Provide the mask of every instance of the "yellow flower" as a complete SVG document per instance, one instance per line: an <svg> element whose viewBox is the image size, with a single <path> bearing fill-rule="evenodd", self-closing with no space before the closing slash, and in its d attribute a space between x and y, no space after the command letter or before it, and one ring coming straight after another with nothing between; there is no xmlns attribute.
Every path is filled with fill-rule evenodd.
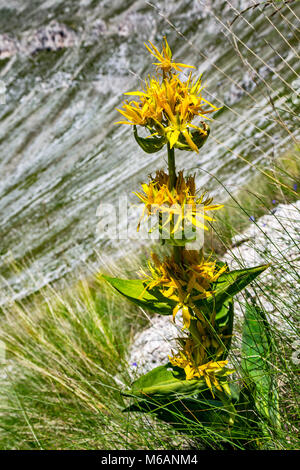
<svg viewBox="0 0 300 470"><path fill-rule="evenodd" d="M157 69L161 69L165 75L172 69L177 70L175 71L180 71L184 68L194 68L196 67L187 64L179 63L172 62L172 53L168 43L166 37L164 37L164 43L162 47L162 52L160 53L158 49L149 41L151 48L145 43L144 44L147 49L158 61L153 64L157 66Z"/></svg>
<svg viewBox="0 0 300 470"><path fill-rule="evenodd" d="M138 225L138 230L145 213L149 216L159 213L168 215L168 217L164 222L164 227L168 224L172 217L176 216L176 222L172 231L173 234L183 227L185 219L196 227L207 230L207 228L201 220L206 220L213 221L212 218L206 215L206 211L217 210L223 207L223 205L216 205L212 204L213 198L206 197L206 191L197 196L195 184L195 176L189 176L185 179L181 170L176 179L175 187L171 190L169 189L170 185L170 177L162 170L156 172L156 175L153 179L150 175L150 182L142 185L143 192L137 192L133 193L145 204L145 207L141 219Z"/></svg>
<svg viewBox="0 0 300 470"><path fill-rule="evenodd" d="M198 152L198 146L194 143L191 135L188 128L188 124L185 122L180 120L177 114L176 118L174 115L172 120L170 120L170 124L165 128L166 137L170 144L170 148L173 148L178 142L181 134L183 135L187 143L192 150ZM195 126L190 125L191 127L195 127L201 132L206 133L202 129Z"/></svg>
<svg viewBox="0 0 300 470"><path fill-rule="evenodd" d="M163 80L151 76L146 80L143 90L130 92L124 94L137 97L137 101L125 101L122 108L117 110L128 120L117 122L122 124L139 125L147 128L151 135L163 136L169 142L170 147L189 148L194 151L199 152L193 133L201 134L204 138L208 136L208 128L203 122L201 127L191 123L196 116L209 119L207 115L220 109L202 97L203 88L201 78L193 79L191 73L186 81L181 81L178 75L171 74L171 68L180 71L182 67L192 67L185 64L171 62L172 54L166 39L161 54L151 42L152 51L146 44L147 49L160 61L155 65L163 71ZM203 145L203 138L197 141Z"/></svg>
<svg viewBox="0 0 300 470"><path fill-rule="evenodd" d="M128 120L126 121L119 121L116 123L120 124L139 125L144 126L146 125L149 118L148 117L147 107L145 106L140 106L137 102L133 101L129 102L127 101L123 106L124 109L118 109L118 111Z"/></svg>
<svg viewBox="0 0 300 470"><path fill-rule="evenodd" d="M195 312L197 316L203 318L202 314L194 306L194 302L200 299L211 297L214 293L212 285L227 268L227 264L219 268L215 261L206 260L200 255L198 251L184 249L182 252L182 259L180 264L175 262L174 255L166 257L162 263L156 254L151 255L153 263L149 262L148 265L150 273L145 279L146 289L150 290L154 288L158 288L163 296L175 301L176 305L173 311L173 319L181 308L183 310L183 319L185 328L189 328L191 319L191 312Z"/></svg>
<svg viewBox="0 0 300 470"><path fill-rule="evenodd" d="M214 112L220 109L205 99L203 97L201 93L204 88L202 85L202 79L201 75L198 79L193 79L190 73L188 80L183 84L184 88L184 99L181 104L180 112L186 116L186 120L191 121L196 115L207 119L206 115ZM181 108L184 108L183 111Z"/></svg>
<svg viewBox="0 0 300 470"><path fill-rule="evenodd" d="M230 370L226 370L225 366L227 365L228 361L214 361L212 360L206 363L202 364L197 357L197 348L194 343L192 338L187 338L186 340L182 340L183 348L175 355L169 356L170 363L173 365L184 369L186 376L186 380L191 380L203 377L214 398L213 387L222 392L224 389L226 393L231 394L227 383L223 381L218 381L218 374L223 376L228 375L234 371Z"/></svg>

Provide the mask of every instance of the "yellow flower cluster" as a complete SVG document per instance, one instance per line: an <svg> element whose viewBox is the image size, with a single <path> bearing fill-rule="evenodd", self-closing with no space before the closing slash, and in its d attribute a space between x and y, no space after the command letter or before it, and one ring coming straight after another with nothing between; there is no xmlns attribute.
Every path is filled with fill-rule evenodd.
<svg viewBox="0 0 300 470"><path fill-rule="evenodd" d="M218 375L223 376L227 375L233 372L232 370L226 370L225 367L229 361L210 361L204 364L201 364L201 360L197 356L197 348L196 348L192 338L188 338L184 342L182 349L175 355L169 357L170 363L173 365L184 369L186 376L186 380L191 380L197 378L204 378L205 381L213 396L214 397L212 386L213 386L218 390L222 392L223 390L230 395L230 391L227 382L218 380Z"/></svg>
<svg viewBox="0 0 300 470"><path fill-rule="evenodd" d="M122 124L137 125L146 127L152 135L159 135L164 137L169 143L171 148L185 144L198 153L198 148L194 141L190 130L195 128L198 133L207 135L207 126L200 127L192 124L192 120L197 116L207 119L207 114L211 113L219 109L204 98L201 93L203 89L201 82L201 77L197 79L193 79L191 73L186 81L181 81L179 76L171 73L172 68L179 71L184 67L192 67L185 64L177 63L172 62L172 55L168 44L165 38L165 43L161 54L152 43L153 52L147 45L147 49L156 57L159 62L155 63L158 69L162 69L164 79L160 82L159 78L150 77L146 82L143 91L136 91L124 94L138 97L139 101L126 101L123 105L123 109L117 109L127 120L117 122Z"/></svg>
<svg viewBox="0 0 300 470"><path fill-rule="evenodd" d="M213 198L207 197L205 192L197 196L195 184L195 176L189 176L185 179L181 170L177 176L174 188L170 189L170 176L162 170L158 170L154 178L150 177L150 182L142 185L143 192L136 192L134 193L145 205L140 223L146 213L148 217L157 213L163 214L167 214L168 218L164 221L164 225L168 224L174 215L176 218L176 222L172 231L174 233L181 228L183 228L184 220L188 220L193 226L207 230L207 227L198 218L211 221L215 220L206 215L206 211L217 210L223 207L223 205L212 205ZM139 222L138 231L140 226Z"/></svg>
<svg viewBox="0 0 300 470"><path fill-rule="evenodd" d="M224 358L225 347L226 329L217 327L219 331L215 331L216 321L214 307L212 313L207 306L201 310L198 301L212 297L214 293L214 284L227 269L226 265L221 265L209 258L205 260L201 252L184 249L188 238L178 237L178 232L185 235L185 228L190 233L187 222L192 225L192 233L195 227L206 229L205 222L214 220L207 215L208 211L220 209L222 205L213 204L213 200L204 193L196 193L195 176L184 177L181 170L176 175L174 148L197 151L204 144L209 134L209 126L202 121L196 125L192 122L197 118L209 119L208 115L219 109L202 96L203 88L201 77L194 79L191 72L183 79L179 74L186 68L190 69L195 67L172 60L172 52L165 37L161 53L153 43L144 45L155 59L156 76L149 76L144 85L143 89L124 94L132 97L124 102L122 108L118 110L125 119L118 123L134 126L134 136L139 145L148 153L157 152L168 142L168 159L169 175L160 169L153 178L151 174L149 183L142 184L142 190L134 193L145 206L138 227L145 216L159 215L159 226L161 237L166 231L166 226L170 224L169 242L174 244L173 253L162 261L154 254L148 264L150 273L145 275L143 296L146 290L157 289L173 306L173 321L180 310L182 314L184 329L189 329L189 336L179 339L180 345L179 352L169 357L171 364L184 369L187 380L204 379L213 395L213 386L218 391L230 394L229 386L223 378L231 372L226 369L227 360L217 360ZM143 126L149 135L145 138L138 135L136 126ZM175 242L175 238L182 238L182 242Z"/></svg>
<svg viewBox="0 0 300 470"><path fill-rule="evenodd" d="M157 287L165 297L175 301L177 304L173 311L173 319L181 308L185 327L189 328L191 320L191 309L197 312L193 303L200 299L207 298L213 295L212 285L227 268L227 266L218 267L215 261L206 260L200 255L198 251L190 250L182 250L182 256L181 263L176 263L173 256L165 258L163 262L160 261L157 255L152 253L153 265L150 261L148 264L151 275L146 278L146 288L150 290ZM202 314L198 314L202 319Z"/></svg>
<svg viewBox="0 0 300 470"><path fill-rule="evenodd" d="M187 380L198 378L204 378L212 393L212 386L216 387L221 392L223 388L229 395L231 393L225 381L219 382L217 378L218 374L224 376L231 372L227 372L225 368L228 361L216 360L224 354L224 341L226 337L220 331L217 337L213 329L214 318L206 318L200 310L195 306L195 302L200 299L208 298L214 294L213 283L227 270L227 266L218 267L215 261L206 260L196 251L183 250L181 263L176 263L173 257L166 257L162 263L156 255L152 254L153 264L149 263L149 267L151 274L146 280L147 289L159 288L161 294L177 303L173 311L173 320L180 309L181 310L184 327L190 330L191 335L186 338L179 339L181 347L178 353L169 358L171 364L184 369Z"/></svg>

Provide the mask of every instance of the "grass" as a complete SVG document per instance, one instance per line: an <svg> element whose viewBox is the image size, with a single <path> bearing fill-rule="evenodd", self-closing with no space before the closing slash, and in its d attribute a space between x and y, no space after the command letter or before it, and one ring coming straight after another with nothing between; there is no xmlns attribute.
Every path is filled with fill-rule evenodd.
<svg viewBox="0 0 300 470"><path fill-rule="evenodd" d="M172 449L195 448L247 448L256 437L253 430L236 441L226 438L217 429L193 425L186 420L184 424L193 432L193 436L182 433L170 426L140 413L123 413L129 401L121 396L120 390L130 385L131 379L126 355L135 333L148 324L143 312L115 294L110 289L99 277L95 276L88 280L83 280L72 287L58 290L48 286L28 300L13 302L3 307L0 323L0 338L6 345L6 361L2 367L0 399L0 449ZM276 449L295 449L298 444L297 431L299 422L298 405L297 367L291 357L291 349L297 335L297 312L293 295L286 301L276 284L266 287L263 282L253 285L257 300L261 298L261 289L277 311L281 312L283 300L290 313L288 319L290 330L285 332L277 324L271 324L274 349L270 374L274 375L278 383L280 404L281 426L276 428L256 415L255 419L267 430L267 446ZM294 200L295 194L282 189L282 185L270 183L266 176L258 176L253 183L229 200L223 211L223 218L219 218L213 242L223 249L232 247L231 237L249 224L249 214L258 217L270 210L272 198L281 203ZM277 162L277 178L292 187L300 173L293 151ZM109 271L119 276L122 265L122 275L130 277L140 262L138 258L121 261L120 266L111 267ZM238 349L234 347L231 359L237 371L236 381L239 377L240 355ZM241 319L237 317L235 329L238 343L241 328ZM294 277L294 267L286 263L285 268ZM274 271L282 262L280 258L273 260ZM238 302L243 310L246 297L239 297ZM257 191L253 195L252 186ZM128 267L124 274L126 262Z"/></svg>
<svg viewBox="0 0 300 470"><path fill-rule="evenodd" d="M174 432L147 425L142 417L131 416L122 412L126 404L119 391L130 383L125 353L135 331L146 322L139 312L134 312L129 304L111 293L103 282L95 280L89 283L84 280L68 292L60 293L50 288L45 289L29 303L15 303L3 311L1 337L6 346L6 368L7 376L2 383L0 449L115 449L166 448L174 437Z"/></svg>

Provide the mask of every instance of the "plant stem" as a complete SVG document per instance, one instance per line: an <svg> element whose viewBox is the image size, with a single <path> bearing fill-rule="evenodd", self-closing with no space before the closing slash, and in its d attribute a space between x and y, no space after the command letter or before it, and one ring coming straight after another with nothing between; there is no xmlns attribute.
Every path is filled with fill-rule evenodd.
<svg viewBox="0 0 300 470"><path fill-rule="evenodd" d="M170 149L170 145L168 142L167 146L168 152L168 166L170 181L169 179L170 189L171 190L175 187L176 181L176 176L175 157L175 153L174 148Z"/></svg>
<svg viewBox="0 0 300 470"><path fill-rule="evenodd" d="M176 176L175 157L175 153L174 148L170 149L170 145L168 142L167 146L168 152L168 160L169 182L169 187L170 191L175 187L176 181ZM177 246L173 246L173 248L174 258L175 262L179 264L181 261L181 257L182 251L181 247ZM174 217L173 215L170 225L170 230L172 233L172 231L174 224Z"/></svg>

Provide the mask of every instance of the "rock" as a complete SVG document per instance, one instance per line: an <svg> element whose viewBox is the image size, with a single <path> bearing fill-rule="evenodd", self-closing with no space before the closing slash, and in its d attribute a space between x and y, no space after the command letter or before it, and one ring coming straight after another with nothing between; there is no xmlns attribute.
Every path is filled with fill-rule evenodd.
<svg viewBox="0 0 300 470"><path fill-rule="evenodd" d="M172 350L177 350L176 337L182 336L181 327L182 324L177 314L175 325L172 321L172 316L162 316L158 315L151 318L151 326L143 331L137 334L131 347L129 353L129 362L131 373L134 377L135 372L138 376L149 371L153 368L168 362L168 355L170 355Z"/></svg>
<svg viewBox="0 0 300 470"><path fill-rule="evenodd" d="M275 322L276 326L291 335L294 329L289 320L291 316L291 308L299 295L299 288L297 284L298 275L296 269L297 264L300 260L299 248L296 243L299 239L299 221L300 200L295 203L288 205L281 204L272 210L270 214L265 215L256 221L252 217L250 226L241 234L233 238L233 245L238 245L222 257L229 265L230 269L235 269L270 263L270 267L260 276L259 282L264 288L260 291L259 300L268 314L270 320ZM235 297L235 315L242 319L246 295L242 293ZM256 297L254 289L250 287L246 290L251 296ZM277 297L274 302L271 296L275 290Z"/></svg>
<svg viewBox="0 0 300 470"><path fill-rule="evenodd" d="M22 49L30 54L34 54L40 51L44 50L51 51L55 51L73 46L75 42L75 35L73 31L69 30L66 26L55 21L52 21L50 24L37 30L37 31L30 35L26 35L23 39L22 44L23 45Z"/></svg>
<svg viewBox="0 0 300 470"><path fill-rule="evenodd" d="M3 60L11 57L17 53L18 49L17 43L13 38L6 34L0 34L0 60Z"/></svg>
<svg viewBox="0 0 300 470"><path fill-rule="evenodd" d="M47 25L32 32L24 32L20 41L5 34L0 35L0 60L12 57L18 53L24 55L32 55L40 51L46 50L49 51L56 51L62 49L71 47L75 44L76 40L75 32L71 30L64 25L55 21L52 21Z"/></svg>
<svg viewBox="0 0 300 470"><path fill-rule="evenodd" d="M269 214L263 216L256 221L253 217L249 226L244 232L233 239L233 246L238 245L224 255L223 260L227 262L231 269L235 269L269 263L273 263L260 277L258 283L263 286L263 290L259 292L259 299L252 287L247 288L247 294L253 297L263 305L271 324L275 324L280 331L290 339L294 336L294 326L291 314L292 306L296 311L299 292L296 279L297 275L295 267L300 260L299 248L296 243L299 239L299 221L300 200L293 204L287 205L280 204ZM130 349L128 362L133 376L139 376L159 365L166 363L171 350L176 350L176 343L175 338L182 335L180 329L181 321L176 315L176 327L171 321L171 317L165 316L156 316L151 320L152 325L143 331L137 334ZM235 323L234 336L231 355L238 357L240 353L241 336L239 327L243 319L245 300L245 294L241 293L235 297ZM276 299L269 298L275 290L277 295Z"/></svg>

